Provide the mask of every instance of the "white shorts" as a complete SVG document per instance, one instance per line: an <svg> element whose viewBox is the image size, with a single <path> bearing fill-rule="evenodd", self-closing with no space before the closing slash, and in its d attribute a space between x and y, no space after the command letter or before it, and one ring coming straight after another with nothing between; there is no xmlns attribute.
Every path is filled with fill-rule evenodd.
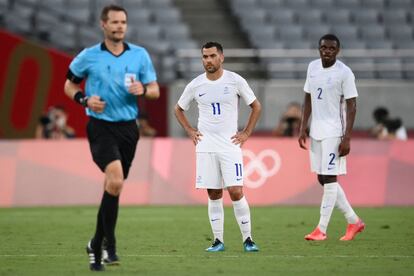
<svg viewBox="0 0 414 276"><path fill-rule="evenodd" d="M196 188L209 189L222 189L231 186L243 186L243 157L241 152L197 152L196 159Z"/></svg>
<svg viewBox="0 0 414 276"><path fill-rule="evenodd" d="M334 137L321 140L316 140L311 137L310 156L311 170L316 173L320 175L341 175L346 174L346 157L339 157L338 150L339 145L341 141L341 137Z"/></svg>

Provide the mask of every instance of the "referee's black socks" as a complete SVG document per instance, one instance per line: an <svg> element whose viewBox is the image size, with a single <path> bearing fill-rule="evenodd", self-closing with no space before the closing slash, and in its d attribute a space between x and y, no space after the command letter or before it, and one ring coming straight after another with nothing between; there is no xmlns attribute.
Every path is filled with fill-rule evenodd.
<svg viewBox="0 0 414 276"><path fill-rule="evenodd" d="M96 228L95 234L91 242L91 245L93 249L97 248L101 248L104 235L103 223L102 206L103 198L102 198L99 210L97 215L97 219Z"/></svg>
<svg viewBox="0 0 414 276"><path fill-rule="evenodd" d="M101 204L102 218L102 223L103 227L104 235L107 241L108 248L115 249L115 228L117 220L119 204L119 196L114 196L105 191L102 200Z"/></svg>

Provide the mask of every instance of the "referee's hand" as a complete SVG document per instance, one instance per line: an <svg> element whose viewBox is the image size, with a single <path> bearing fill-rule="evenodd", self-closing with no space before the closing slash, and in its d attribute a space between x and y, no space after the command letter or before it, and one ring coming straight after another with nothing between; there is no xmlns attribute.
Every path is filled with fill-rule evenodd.
<svg viewBox="0 0 414 276"><path fill-rule="evenodd" d="M140 81L137 81L132 77L130 78L131 82L130 86L128 88L128 92L133 95L139 96L144 94L144 87Z"/></svg>
<svg viewBox="0 0 414 276"><path fill-rule="evenodd" d="M102 101L100 97L96 95L92 95L94 96L89 97L87 101L87 104L88 108L94 112L98 113L102 113L104 111L106 103L103 101Z"/></svg>

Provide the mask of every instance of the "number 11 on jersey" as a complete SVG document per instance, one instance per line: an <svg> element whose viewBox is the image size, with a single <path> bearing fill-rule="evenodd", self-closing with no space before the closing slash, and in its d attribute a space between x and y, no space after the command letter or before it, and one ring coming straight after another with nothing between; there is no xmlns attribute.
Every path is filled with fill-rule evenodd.
<svg viewBox="0 0 414 276"><path fill-rule="evenodd" d="M213 115L219 115L221 114L220 103L211 103L211 104L213 108Z"/></svg>

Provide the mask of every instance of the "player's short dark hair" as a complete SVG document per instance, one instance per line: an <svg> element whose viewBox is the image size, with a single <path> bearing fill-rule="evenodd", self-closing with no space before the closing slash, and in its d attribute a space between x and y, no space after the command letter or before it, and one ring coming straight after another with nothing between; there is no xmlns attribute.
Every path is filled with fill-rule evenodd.
<svg viewBox="0 0 414 276"><path fill-rule="evenodd" d="M387 108L380 106L381 107L377 107L373 112L373 116L376 122L380 123L384 123L384 121L388 118L389 114L389 112Z"/></svg>
<svg viewBox="0 0 414 276"><path fill-rule="evenodd" d="M105 23L108 19L108 13L111 11L120 11L124 12L127 17L128 15L126 9L125 9L122 7L114 4L110 4L110 5L105 6L102 10L100 18L102 22L103 20Z"/></svg>
<svg viewBox="0 0 414 276"><path fill-rule="evenodd" d="M211 41L206 43L202 46L201 50L216 47L219 52L222 53L223 53L223 48L221 44L217 42L213 42Z"/></svg>
<svg viewBox="0 0 414 276"><path fill-rule="evenodd" d="M322 36L319 40L319 47L321 44L322 40L325 40L336 41L337 43L338 48L340 48L340 43L339 39L336 35L332 34L326 34Z"/></svg>

